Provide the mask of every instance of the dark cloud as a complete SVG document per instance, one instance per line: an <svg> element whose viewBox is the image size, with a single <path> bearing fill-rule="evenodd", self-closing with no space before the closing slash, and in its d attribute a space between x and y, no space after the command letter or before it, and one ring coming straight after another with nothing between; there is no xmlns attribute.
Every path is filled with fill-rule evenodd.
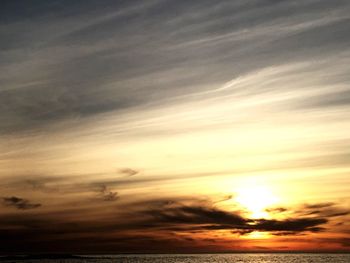
<svg viewBox="0 0 350 263"><path fill-rule="evenodd" d="M106 185L102 185L100 191L101 197L102 195L102 200L107 201L115 201L119 199L118 192L112 191L108 189Z"/></svg>
<svg viewBox="0 0 350 263"><path fill-rule="evenodd" d="M261 231L279 231L295 233L302 232L306 231L317 232L324 230L325 229L317 226L322 225L328 222L329 221L325 218L296 218L298 219L275 220L271 219L269 220L263 219L257 220L256 224L255 229Z"/></svg>
<svg viewBox="0 0 350 263"><path fill-rule="evenodd" d="M139 173L139 171L129 168L121 168L123 169L119 169L119 173L126 176L131 176L135 175Z"/></svg>
<svg viewBox="0 0 350 263"><path fill-rule="evenodd" d="M158 226L177 225L185 225L188 229L201 230L224 230L243 231L239 233L248 233L254 231L280 232L283 233L298 233L306 231L318 232L324 229L319 226L328 222L328 218L292 218L283 220L263 219L251 219L243 217L239 212L228 212L214 208L194 206L179 206L162 209L147 211L147 213L153 216Z"/></svg>
<svg viewBox="0 0 350 263"><path fill-rule="evenodd" d="M333 202L326 202L328 203L324 203L310 204L306 204L305 207L307 209L318 209L327 208L331 207L335 205Z"/></svg>
<svg viewBox="0 0 350 263"><path fill-rule="evenodd" d="M288 209L283 207L277 207L275 208L269 208L265 210L266 212L271 213L282 213L288 211Z"/></svg>
<svg viewBox="0 0 350 263"><path fill-rule="evenodd" d="M350 214L350 210L340 206L332 202L325 202L327 203L305 204L302 210L298 211L298 214L303 215L311 215L330 218L331 217L338 217L345 216L349 214Z"/></svg>
<svg viewBox="0 0 350 263"><path fill-rule="evenodd" d="M11 206L21 210L34 209L39 207L42 205L39 203L31 203L29 200L21 198L14 196L10 197L4 197L2 198L3 204L7 206Z"/></svg>
<svg viewBox="0 0 350 263"><path fill-rule="evenodd" d="M217 203L224 202L230 200L235 196L232 195L229 195L225 196L221 199L213 203Z"/></svg>
<svg viewBox="0 0 350 263"><path fill-rule="evenodd" d="M191 246L183 245L183 238L169 233L165 233L154 228L148 229L146 221L139 219L137 214L127 214L121 215L105 214L101 211L98 218L82 213L82 209L76 208L75 213L66 210L55 213L47 213L35 214L27 213L20 217L16 214L0 215L0 253L39 252L64 252L75 253L80 252L91 253L91 251L106 252L154 252L175 251L182 252L186 251L191 252L193 248L197 251L205 251L205 247L197 246L197 242L192 242Z"/></svg>
<svg viewBox="0 0 350 263"><path fill-rule="evenodd" d="M120 252L145 251L152 251L152 243L157 245L157 251L170 251L173 246L178 252L191 251L220 251L227 240L218 239L214 238L216 231L225 230L237 235L246 235L252 232L268 232L278 236L302 235L308 232L317 232L324 231L327 223L332 217L311 216L306 217L296 216L281 220L269 219L252 219L247 217L240 211L227 211L214 207L212 202L208 199L180 198L160 198L162 199L143 200L121 204L118 202L105 211L101 211L97 214L87 208L78 208L53 212L27 213L20 216L14 213L0 216L0 251L38 251L44 248L48 251L68 251L69 243L74 251L83 251L87 252L97 244L93 251L110 252L114 250ZM184 239L191 243L188 250L182 246ZM207 241L216 245L210 249L205 246ZM240 243L239 237L234 237L231 242ZM100 193L107 193L107 199L110 191L105 188ZM14 198L10 199L15 203L22 202ZM217 241L204 240L209 238ZM75 246L78 241L80 248Z"/></svg>

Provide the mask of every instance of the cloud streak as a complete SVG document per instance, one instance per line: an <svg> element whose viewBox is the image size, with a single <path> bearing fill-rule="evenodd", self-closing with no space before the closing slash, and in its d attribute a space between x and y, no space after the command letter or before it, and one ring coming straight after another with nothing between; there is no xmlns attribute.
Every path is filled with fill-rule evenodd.
<svg viewBox="0 0 350 263"><path fill-rule="evenodd" d="M14 207L20 210L34 209L39 207L42 205L39 203L31 203L29 200L14 196L10 196L12 197L3 197L2 199L2 203L6 206Z"/></svg>
<svg viewBox="0 0 350 263"><path fill-rule="evenodd" d="M19 13L22 8L9 4L3 10L6 28L2 26L3 44L2 54L6 59L0 65L5 71L7 76L13 76L17 71L21 75L16 78L1 77L2 84L1 95L1 130L11 132L44 127L70 119L75 123L92 116L112 112L121 114L126 110L162 103L168 99L200 92L211 92L205 82L214 87L230 79L251 73L258 69L284 64L290 61L308 57L320 57L320 51L325 57L328 48L339 53L350 40L345 33L348 28L347 16L348 4L337 2L330 4L308 1L295 5L287 2L273 3L266 1L259 3L239 1L235 3L219 2L190 3L181 1L174 3L167 1L153 1L147 4L142 3L112 3L108 1L96 11L96 4L89 3L83 8L91 11L84 15L79 12L80 6L70 4L69 13L64 4L48 5L43 3L40 7L31 9L29 16L32 20L25 19L21 20L22 16L16 15L11 18L6 13ZM347 104L342 93L335 93L325 101L318 104L319 106ZM26 24L33 36L31 38L22 32L21 24ZM178 17L169 11L169 5L182 16ZM44 14L53 10L55 10L53 18ZM114 26L128 22L128 27ZM242 67L234 67L238 59ZM261 88L252 87L255 91L263 92ZM26 53L28 49L33 49L32 55ZM138 16L141 12L146 15ZM322 42L321 46L315 44ZM219 62L221 67L217 68Z"/></svg>
<svg viewBox="0 0 350 263"><path fill-rule="evenodd" d="M328 222L327 218L292 218L283 220L265 219L259 219L255 220L246 218L237 213L224 211L213 208L196 206L193 207L181 205L177 207L161 210L148 211L147 213L151 214L160 225L166 227L168 225L172 226L170 227L179 226L179 230L183 224L189 230L225 230L242 231L242 233L249 233L255 231L266 231L286 234L287 233L300 233L305 231L318 232L323 230L323 228L319 226Z"/></svg>

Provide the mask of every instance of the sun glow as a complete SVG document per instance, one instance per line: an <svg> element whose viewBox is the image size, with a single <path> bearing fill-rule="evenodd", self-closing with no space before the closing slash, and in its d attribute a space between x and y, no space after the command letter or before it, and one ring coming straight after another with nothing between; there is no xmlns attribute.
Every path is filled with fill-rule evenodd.
<svg viewBox="0 0 350 263"><path fill-rule="evenodd" d="M271 191L268 187L260 185L254 186L248 186L242 187L237 191L237 195L236 200L241 206L248 210L250 218L268 218L269 214L265 211L268 207L272 206L277 203L278 199Z"/></svg>
<svg viewBox="0 0 350 263"><path fill-rule="evenodd" d="M271 237L272 236L268 233L264 232L253 231L255 232L250 233L245 236L248 239L267 239Z"/></svg>

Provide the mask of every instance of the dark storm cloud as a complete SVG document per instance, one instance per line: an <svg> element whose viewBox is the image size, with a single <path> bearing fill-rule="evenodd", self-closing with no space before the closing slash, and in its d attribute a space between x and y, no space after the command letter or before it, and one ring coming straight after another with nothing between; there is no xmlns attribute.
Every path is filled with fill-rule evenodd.
<svg viewBox="0 0 350 263"><path fill-rule="evenodd" d="M319 57L340 52L350 44L349 23L345 18L350 6L347 1L301 1L297 3L286 1L174 1L98 1L88 1L83 5L66 1L47 2L41 1L35 5L22 2L12 3L6 0L1 11L1 59L0 68L4 71L0 75L0 132L21 132L31 129L46 127L68 119L76 123L89 117L113 111L118 112L139 107L148 107L155 103L164 103L170 98L207 90L204 84L223 83L237 76L272 65ZM335 93L319 106L347 104L347 99L340 93Z"/></svg>
<svg viewBox="0 0 350 263"><path fill-rule="evenodd" d="M31 203L29 200L21 198L14 196L10 196L12 197L4 197L2 198L2 202L5 206L9 206L14 207L21 210L34 209L39 207L42 205L39 203Z"/></svg>

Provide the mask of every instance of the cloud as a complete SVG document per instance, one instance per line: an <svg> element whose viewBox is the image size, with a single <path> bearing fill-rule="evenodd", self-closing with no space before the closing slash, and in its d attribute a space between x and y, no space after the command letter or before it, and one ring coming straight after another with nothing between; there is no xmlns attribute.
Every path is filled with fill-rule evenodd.
<svg viewBox="0 0 350 263"><path fill-rule="evenodd" d="M160 222L168 223L181 224L190 224L192 223L196 225L205 224L210 224L212 223L217 224L237 226L243 225L247 222L244 218L239 215L234 213L230 213L213 208L209 208L196 206L181 206L171 208L166 208L163 210L152 210L147 212Z"/></svg>
<svg viewBox="0 0 350 263"><path fill-rule="evenodd" d="M29 200L21 198L14 196L10 197L3 197L2 200L4 205L14 207L20 210L34 209L39 207L42 205L39 203L31 203Z"/></svg>
<svg viewBox="0 0 350 263"><path fill-rule="evenodd" d="M40 211L30 212L19 216L15 213L0 216L0 251L13 251L13 247L25 251L38 251L44 247L49 251L69 249L69 244L79 251L88 251L95 246L95 251L138 251L152 251L152 244L157 244L157 251L169 251L172 246L180 251L219 251L230 245L232 249L232 244L244 244L244 240L238 237L254 232L267 232L277 236L303 235L312 232L326 231L327 222L331 221L332 217L309 216L303 217L295 215L282 220L268 219L253 219L246 217L242 211L229 211L217 208L211 200L207 199L184 197L144 199L126 202L124 198L122 203L112 203L111 209L102 210L96 214L96 209L82 207L69 210L65 209L48 212ZM235 235L228 240L218 234L224 230ZM182 245L185 239L191 238L191 245L186 245L188 250ZM110 192L107 188L101 188L101 197L103 192L108 197ZM207 247L206 242L213 243L211 248ZM80 250L74 245L77 241L80 245ZM209 239L217 240L215 242L209 241Z"/></svg>
<svg viewBox="0 0 350 263"><path fill-rule="evenodd" d="M234 196L232 195L227 195L225 196L221 199L217 201L214 202L214 204L227 201L232 199Z"/></svg>
<svg viewBox="0 0 350 263"><path fill-rule="evenodd" d="M151 215L155 219L154 223L158 226L162 226L166 228L167 226L181 228L182 224L186 230L228 230L237 231L241 233L249 233L253 231L258 231L294 234L308 231L317 232L324 230L320 225L324 225L329 221L325 218L289 218L284 220L264 219L251 219L243 217L239 212L230 212L209 207L191 206L185 206L179 205L179 206L161 209L147 211L146 213Z"/></svg>
<svg viewBox="0 0 350 263"><path fill-rule="evenodd" d="M106 185L102 185L100 191L101 197L102 195L102 200L107 201L115 201L119 199L118 192L115 192L108 189Z"/></svg>
<svg viewBox="0 0 350 263"><path fill-rule="evenodd" d="M271 213L282 213L288 211L288 209L283 207L276 207L274 208L269 208L265 209L266 212Z"/></svg>
<svg viewBox="0 0 350 263"><path fill-rule="evenodd" d="M28 190L36 191L40 191L46 193L55 193L60 192L60 184L64 181L68 182L66 178L56 177L52 177L46 176L48 177L38 176L29 176L33 179L24 179L26 176L23 175L20 179L16 180L16 179L9 183L10 187L13 188L22 188Z"/></svg>
<svg viewBox="0 0 350 263"><path fill-rule="evenodd" d="M306 231L317 232L324 230L325 229L318 226L325 224L329 221L325 218L291 218L293 219L279 220L275 220L271 219L269 220L265 219L261 219L256 221L255 230L264 231L270 231L275 232L275 231L279 232L280 231L285 232L298 233Z"/></svg>
<svg viewBox="0 0 350 263"><path fill-rule="evenodd" d="M129 168L121 168L123 169L119 169L119 173L126 176L131 176L135 175L139 173L139 171Z"/></svg>
<svg viewBox="0 0 350 263"><path fill-rule="evenodd" d="M307 209L318 209L327 208L331 207L335 205L333 202L326 202L328 203L324 203L310 204L306 204L305 207Z"/></svg>
<svg viewBox="0 0 350 263"><path fill-rule="evenodd" d="M326 202L326 203L306 204L304 206L302 210L296 212L302 215L313 215L317 216L330 218L333 217L338 217L345 216L349 214L350 214L350 210L342 207L332 202Z"/></svg>
<svg viewBox="0 0 350 263"><path fill-rule="evenodd" d="M26 8L27 4L7 4L1 11L2 23L7 26L0 27L2 54L4 58L0 64L3 70L0 76L1 83L0 98L0 131L22 133L31 130L46 130L55 124L58 130L90 121L92 117L113 112L116 117L128 112L132 112L139 108L148 109L155 105L168 104L169 100L209 91L231 79L251 73L259 69L311 59L315 62L319 58L341 53L349 44L347 15L350 5L343 2L322 3L313 1L303 1L298 4L292 4L286 1L276 2L264 1L260 3L240 1L235 2L207 1L201 3L181 1L152 1L148 3L132 2L123 3L106 1L102 4L68 4L61 3L49 4L41 2L36 7ZM319 105L348 105L348 95L335 93ZM260 88L252 87L257 92L267 92ZM238 68L236 61L241 61ZM61 121L67 124L60 126Z"/></svg>

